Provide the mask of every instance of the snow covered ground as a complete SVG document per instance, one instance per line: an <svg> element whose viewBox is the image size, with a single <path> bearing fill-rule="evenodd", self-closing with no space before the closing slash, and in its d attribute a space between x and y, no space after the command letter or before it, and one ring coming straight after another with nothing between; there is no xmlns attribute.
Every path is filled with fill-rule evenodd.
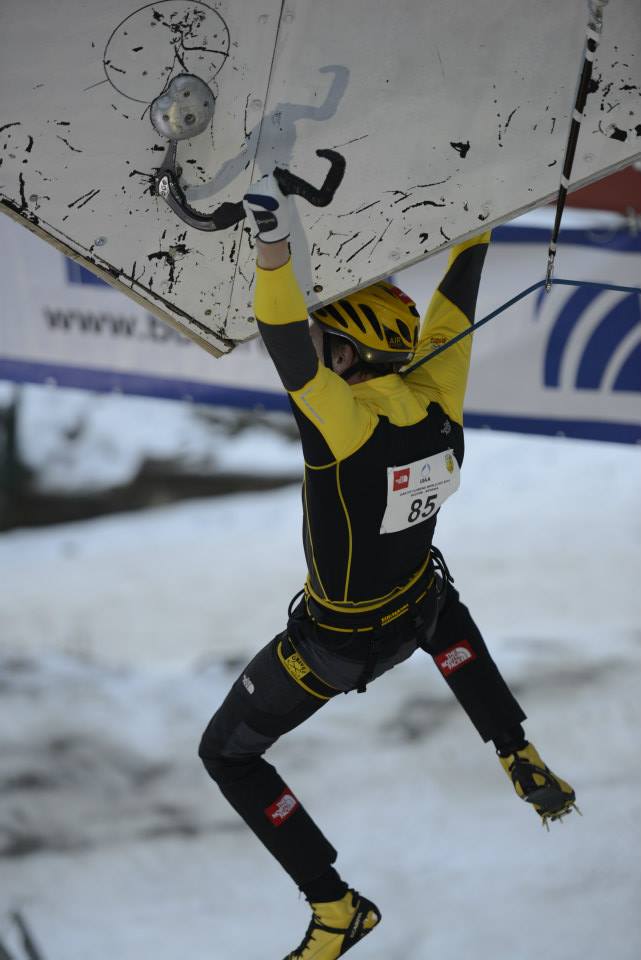
<svg viewBox="0 0 641 960"><path fill-rule="evenodd" d="M582 812L544 832L535 814L516 798L490 748L482 744L427 658L417 655L359 695L340 697L275 747L270 756L338 848L340 873L381 907L384 923L352 955L367 960L541 960L636 960L641 954L641 777L639 761L641 617L640 450L612 445L470 432L460 491L443 510L437 538L461 590L529 716L528 732L551 767L574 783ZM290 882L228 808L195 756L201 731L245 661L283 625L287 602L303 581L299 491L292 489L192 502L49 529L16 530L0 536L0 938L23 960L7 912L23 909L47 960L173 960L177 958L278 960L300 940L308 919L307 907ZM292 454L267 432L256 442L269 462Z"/></svg>

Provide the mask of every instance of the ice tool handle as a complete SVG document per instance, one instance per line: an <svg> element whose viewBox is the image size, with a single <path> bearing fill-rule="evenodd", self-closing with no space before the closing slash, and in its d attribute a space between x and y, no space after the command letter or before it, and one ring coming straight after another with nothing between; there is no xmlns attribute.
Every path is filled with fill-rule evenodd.
<svg viewBox="0 0 641 960"><path fill-rule="evenodd" d="M192 207L188 202L178 180L181 171L176 166L177 140L171 140L163 162L154 177L154 185L156 194L164 199L175 214L183 221L193 228L204 231L216 231L226 229L243 220L245 216L245 210L242 202L225 202L210 213L204 214ZM274 168L274 175L283 194L300 196L315 207L323 207L330 204L344 177L346 161L339 153L330 149L318 149L316 155L329 160L330 168L321 187L317 188L288 170L278 167Z"/></svg>

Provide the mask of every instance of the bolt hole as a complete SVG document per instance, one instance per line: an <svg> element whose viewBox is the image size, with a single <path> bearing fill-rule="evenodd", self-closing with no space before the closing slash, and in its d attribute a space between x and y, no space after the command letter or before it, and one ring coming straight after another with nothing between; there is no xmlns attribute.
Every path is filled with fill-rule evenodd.
<svg viewBox="0 0 641 960"><path fill-rule="evenodd" d="M190 125L194 123L196 118L195 118L194 114L189 113L185 117L185 123L189 125Z"/></svg>
<svg viewBox="0 0 641 960"><path fill-rule="evenodd" d="M190 92L189 90L185 90L183 95L185 96L183 97L188 97L190 96Z"/></svg>
<svg viewBox="0 0 641 960"><path fill-rule="evenodd" d="M316 284L313 288L315 293L316 292L318 293L322 292L323 288L324 287L320 284Z"/></svg>
<svg viewBox="0 0 641 960"><path fill-rule="evenodd" d="M167 114L163 114L163 120L167 122L169 121L169 115Z"/></svg>

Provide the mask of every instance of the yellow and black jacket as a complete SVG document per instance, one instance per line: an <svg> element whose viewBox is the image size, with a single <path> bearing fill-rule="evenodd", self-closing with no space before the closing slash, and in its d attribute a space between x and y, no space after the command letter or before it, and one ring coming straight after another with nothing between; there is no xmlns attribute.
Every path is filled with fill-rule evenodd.
<svg viewBox="0 0 641 960"><path fill-rule="evenodd" d="M307 595L328 612L350 614L380 610L410 591L425 571L437 515L397 533L380 533L387 497L387 470L451 449L460 466L463 458L463 403L468 375L472 339L470 335L408 375L388 374L351 386L318 361L309 333L306 306L290 262L275 271L257 269L255 309L260 331L288 394L301 436L305 465L303 492L304 523L303 536L308 570ZM489 232L453 248L444 278L433 296L423 322L415 362L472 324L482 267L489 240Z"/></svg>

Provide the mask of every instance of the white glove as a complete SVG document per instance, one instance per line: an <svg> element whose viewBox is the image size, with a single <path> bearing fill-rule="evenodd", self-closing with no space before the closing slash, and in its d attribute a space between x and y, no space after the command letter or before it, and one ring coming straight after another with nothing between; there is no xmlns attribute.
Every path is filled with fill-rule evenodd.
<svg viewBox="0 0 641 960"><path fill-rule="evenodd" d="M290 234L290 225L292 198L283 194L273 174L263 176L253 185L243 199L245 210L255 224L257 239L267 243L274 243L288 238Z"/></svg>

